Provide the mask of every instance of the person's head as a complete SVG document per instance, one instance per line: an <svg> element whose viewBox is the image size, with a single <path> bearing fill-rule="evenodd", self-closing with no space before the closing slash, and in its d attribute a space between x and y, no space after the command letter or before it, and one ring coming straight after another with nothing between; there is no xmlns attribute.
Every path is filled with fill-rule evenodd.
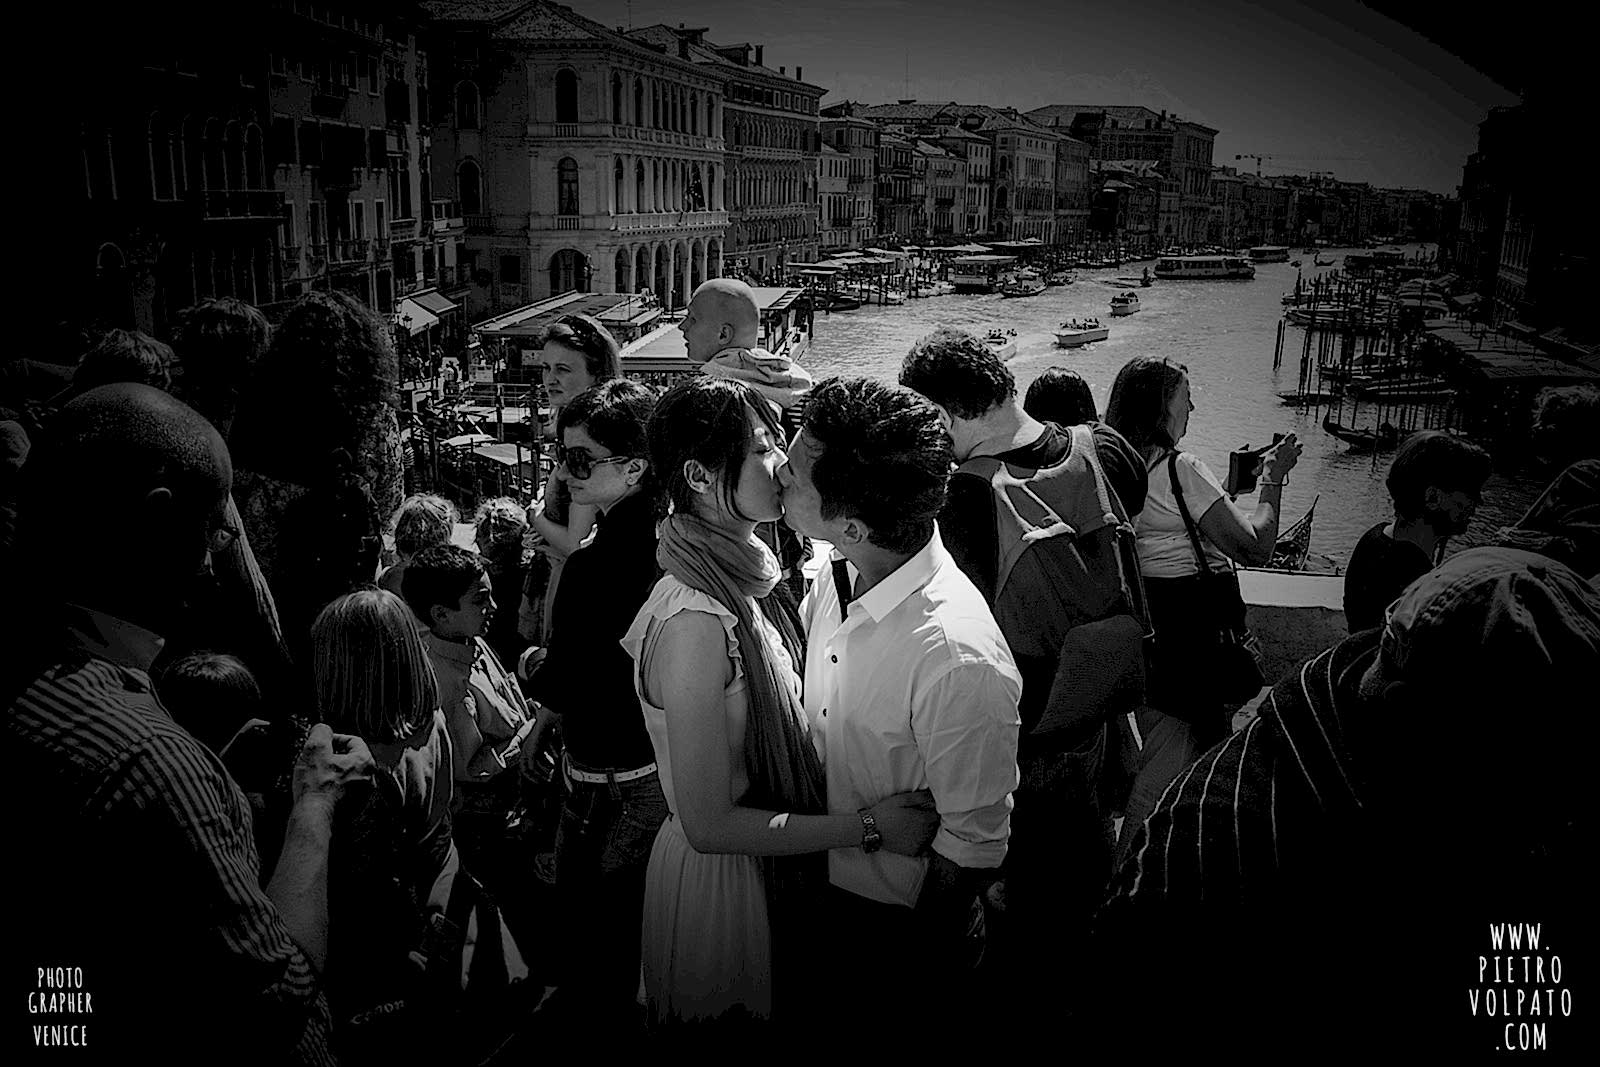
<svg viewBox="0 0 1600 1067"><path fill-rule="evenodd" d="M219 298L203 302L182 312L174 341L181 369L180 393L184 400L207 417L226 438L242 391L267 348L271 334L270 323L258 309L236 298Z"/></svg>
<svg viewBox="0 0 1600 1067"><path fill-rule="evenodd" d="M396 551L402 559L410 559L427 548L451 543L454 527L459 520L457 508L449 501L433 494L414 494L403 501L390 518L390 531L393 537Z"/></svg>
<svg viewBox="0 0 1600 1067"><path fill-rule="evenodd" d="M1589 384L1547 388L1537 395L1533 409L1533 443L1535 454L1558 470L1578 460L1600 456L1600 388Z"/></svg>
<svg viewBox="0 0 1600 1067"><path fill-rule="evenodd" d="M597 319L585 314L569 314L546 329L538 360L546 393L553 407L561 407L580 393L601 382L620 376L620 348L614 337Z"/></svg>
<svg viewBox="0 0 1600 1067"><path fill-rule="evenodd" d="M760 312L753 290L744 282L729 278L716 278L703 283L694 293L678 328L683 332L689 360L702 364L721 350L732 347L756 348L760 339Z"/></svg>
<svg viewBox="0 0 1600 1067"><path fill-rule="evenodd" d="M163 705L178 723L214 751L220 751L240 725L260 712L263 700L257 681L243 661L231 655L201 650L176 659L165 667L157 680L156 689Z"/></svg>
<svg viewBox="0 0 1600 1067"><path fill-rule="evenodd" d="M642 492L654 495L655 485L649 458L647 429L657 396L654 389L631 379L620 378L601 383L579 394L564 407L558 421L560 470L575 503L595 506L604 511L625 498Z"/></svg>
<svg viewBox="0 0 1600 1067"><path fill-rule="evenodd" d="M968 420L978 419L1016 397L1016 385L1014 376L992 347L973 335L961 330L942 327L916 341L903 361L899 374L899 383L928 399L953 418Z"/></svg>
<svg viewBox="0 0 1600 1067"><path fill-rule="evenodd" d="M1108 400L1105 422L1120 433L1135 449L1145 454L1176 447L1186 432L1190 414L1194 409L1186 366L1164 357L1140 356L1131 360L1117 373Z"/></svg>
<svg viewBox="0 0 1600 1067"><path fill-rule="evenodd" d="M915 554L928 541L945 498L954 455L937 407L917 393L864 378L846 379L835 377L815 386L781 475L785 521L798 532L826 540L845 551L872 548L899 555Z"/></svg>
<svg viewBox="0 0 1600 1067"><path fill-rule="evenodd" d="M1583 747L1571 744L1573 695L1591 691L1600 674L1600 591L1570 568L1545 556L1504 548L1476 548L1457 553L1411 584L1387 610L1378 653L1360 681L1360 694L1374 707L1352 739L1360 756L1392 790L1417 790L1436 802L1440 776L1458 783L1495 782L1494 790L1470 788L1455 794L1484 812L1510 805L1524 822L1539 821L1532 814L1570 810L1552 794L1564 790L1570 798L1584 788ZM1419 775L1415 756L1424 747L1437 774Z"/></svg>
<svg viewBox="0 0 1600 1067"><path fill-rule="evenodd" d="M215 429L199 414L169 394L144 384L122 383L94 388L65 404L32 450L22 472L23 494L19 518L19 559L73 561L52 580L63 597L148 625L166 623L213 551L220 551L239 533L226 521L227 502L232 484L232 467L227 447Z"/></svg>
<svg viewBox="0 0 1600 1067"><path fill-rule="evenodd" d="M1074 370L1063 367L1050 367L1030 384L1024 397L1024 409L1033 418L1066 426L1098 421L1099 416L1089 383Z"/></svg>
<svg viewBox="0 0 1600 1067"><path fill-rule="evenodd" d="M401 599L384 590L364 589L341 596L322 608L312 626L312 670L316 713L336 731L356 734L370 743L395 743L410 737L439 705L436 676L410 611Z"/></svg>
<svg viewBox="0 0 1600 1067"><path fill-rule="evenodd" d="M769 405L745 383L733 380L698 376L679 381L660 398L648 425L650 461L674 510L725 526L776 520L782 513L776 473L784 458L782 431Z"/></svg>
<svg viewBox="0 0 1600 1067"><path fill-rule="evenodd" d="M1385 479L1397 519L1424 523L1439 536L1446 537L1464 532L1480 500L1481 489L1491 472L1490 456L1479 446L1446 433L1430 430L1416 433L1402 441Z"/></svg>
<svg viewBox="0 0 1600 1067"><path fill-rule="evenodd" d="M529 527L525 509L510 497L495 497L481 503L473 516L476 545L480 555L488 561L513 552L520 558L523 537Z"/></svg>
<svg viewBox="0 0 1600 1067"><path fill-rule="evenodd" d="M485 562L476 552L451 545L441 545L425 549L410 561L402 577L401 588L404 600L418 619L440 638L464 641L485 635L496 607Z"/></svg>
<svg viewBox="0 0 1600 1067"><path fill-rule="evenodd" d="M108 331L82 355L73 373L70 391L76 396L98 386L116 383L134 383L147 385L165 391L172 391L177 360L171 347L139 331L113 329Z"/></svg>

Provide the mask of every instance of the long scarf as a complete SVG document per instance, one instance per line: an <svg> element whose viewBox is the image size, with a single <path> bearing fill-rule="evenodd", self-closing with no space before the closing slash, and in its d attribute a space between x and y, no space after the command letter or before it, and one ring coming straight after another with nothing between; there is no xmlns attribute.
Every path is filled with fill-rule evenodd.
<svg viewBox="0 0 1600 1067"><path fill-rule="evenodd" d="M826 814L826 782L819 759L806 733L804 712L757 629L751 607L753 598L780 636L797 667L802 663L798 619L791 602L783 599L777 558L755 535L740 539L691 515L673 513L660 526L656 559L666 573L713 598L736 615L735 633L747 680L748 705L744 751L749 787L741 798L742 805L798 814ZM761 858L772 941L775 1015L801 1017L809 1011L805 997L816 985L816 900L826 886L826 853Z"/></svg>

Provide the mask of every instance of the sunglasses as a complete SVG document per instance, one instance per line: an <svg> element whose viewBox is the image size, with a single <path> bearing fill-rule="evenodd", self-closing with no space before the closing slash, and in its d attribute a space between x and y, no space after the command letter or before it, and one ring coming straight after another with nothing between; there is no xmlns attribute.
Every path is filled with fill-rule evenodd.
<svg viewBox="0 0 1600 1067"><path fill-rule="evenodd" d="M555 451L558 466L564 467L570 476L578 480L585 480L590 477L595 467L606 464L627 462L634 457L623 455L595 459L586 448L579 446L570 447L557 445Z"/></svg>

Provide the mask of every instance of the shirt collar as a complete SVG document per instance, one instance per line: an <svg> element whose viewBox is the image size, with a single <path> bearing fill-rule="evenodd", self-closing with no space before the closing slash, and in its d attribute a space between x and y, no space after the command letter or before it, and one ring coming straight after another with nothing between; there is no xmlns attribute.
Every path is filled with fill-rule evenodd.
<svg viewBox="0 0 1600 1067"><path fill-rule="evenodd" d="M889 575L853 600L851 604L860 604L876 623L881 621L913 593L927 584L945 560L950 560L935 523L934 531L926 545ZM858 572L852 563L847 567L853 581ZM831 555L831 559L844 559L836 548Z"/></svg>
<svg viewBox="0 0 1600 1067"><path fill-rule="evenodd" d="M465 641L446 639L436 635L430 628L422 627L419 631L430 651L452 663L470 668L476 653L477 640Z"/></svg>
<svg viewBox="0 0 1600 1067"><path fill-rule="evenodd" d="M120 666L148 674L153 663L162 650L164 639L152 631L106 613L79 605L69 604L67 608L68 637L86 652Z"/></svg>
<svg viewBox="0 0 1600 1067"><path fill-rule="evenodd" d="M651 520L650 495L646 490L633 494L614 504L608 511L602 512L596 517L597 525L610 530L617 530L636 527L645 527L654 533L654 524Z"/></svg>

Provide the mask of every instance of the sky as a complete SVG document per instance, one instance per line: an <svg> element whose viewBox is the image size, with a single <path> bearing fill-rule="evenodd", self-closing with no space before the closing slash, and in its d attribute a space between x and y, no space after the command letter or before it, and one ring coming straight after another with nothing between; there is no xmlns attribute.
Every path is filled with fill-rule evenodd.
<svg viewBox="0 0 1600 1067"><path fill-rule="evenodd" d="M1143 105L1217 128L1213 161L1254 173L1258 162L1235 155L1271 156L1258 165L1264 176L1331 171L1341 179L1454 194L1466 156L1476 148L1476 128L1491 107L1517 102L1516 95L1424 37L1352 0L1250 2L1231 0L1053 3L1047 0L626 0L565 0L574 10L611 26L667 24L709 27L709 41L763 44L766 67L804 68L805 81L828 88L824 105L847 99L879 104L910 97L925 102L983 103L1026 110L1050 103Z"/></svg>

